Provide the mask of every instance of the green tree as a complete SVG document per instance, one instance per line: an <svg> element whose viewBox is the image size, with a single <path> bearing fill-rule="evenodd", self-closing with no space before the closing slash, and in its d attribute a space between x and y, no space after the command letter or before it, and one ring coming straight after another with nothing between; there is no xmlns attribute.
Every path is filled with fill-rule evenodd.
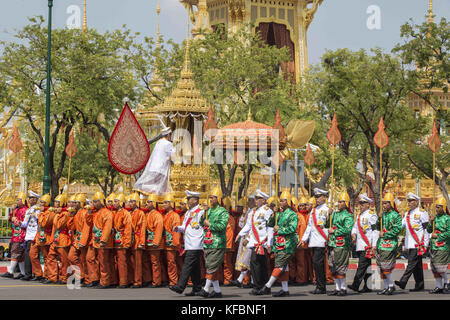
<svg viewBox="0 0 450 320"><path fill-rule="evenodd" d="M380 150L374 143L373 138L378 129L379 118L383 117L390 143L383 151L382 165L383 189L399 172L392 170L394 161L398 161L400 156L403 162L406 157L405 151L410 141L414 141L424 134L423 119L416 119L412 110L405 105L404 101L408 93L411 80L406 77L406 73L398 58L391 55L382 53L380 49L373 49L370 55L364 50L353 52L347 49L342 49L334 51L327 51L322 58L322 65L311 72L311 81L308 85L315 91L314 102L322 118L327 122L326 129L330 127L330 119L336 111L342 138L337 153L337 157L344 157L336 164L346 170L350 170L350 174L342 175L347 179L353 176L358 178L359 184L355 189L355 180L336 179L338 185L346 186L349 193L355 198L362 187L361 183L367 183L375 197L376 205L379 206L380 190ZM367 174L368 170L372 170L375 179L368 179ZM328 150L327 142L322 142L321 146L323 150ZM359 170L355 167L359 163Z"/></svg>
<svg viewBox="0 0 450 320"><path fill-rule="evenodd" d="M436 183L449 204L448 185L447 179L450 173L450 151L448 131L450 127L450 114L448 110L448 100L444 99L446 94L448 99L448 87L450 79L450 23L443 17L438 24L425 22L419 26L410 21L401 27L401 36L404 42L397 45L393 51L399 54L404 64L409 65L408 78L412 80L410 91L425 101L426 106L431 106L438 127L444 134L440 136L442 147L436 155ZM427 145L427 139L414 141L409 149L408 158L412 164L411 171L415 176L433 178L433 167L432 154ZM427 133L431 132L432 121L428 121Z"/></svg>
<svg viewBox="0 0 450 320"><path fill-rule="evenodd" d="M95 130L98 137L105 143L109 141L110 134L123 104L123 100L126 96L132 101L139 99L138 81L133 78L133 69L129 59L135 38L128 30L100 33L92 29L85 32L79 30L55 29L52 33L51 121L50 144L50 173L52 198L59 193L59 179L63 177L67 162L64 150L68 142L70 133L73 128L78 128L82 135L89 130ZM0 60L0 100L1 108L8 108L24 120L22 129L29 144L27 159L28 176L36 180L42 180L42 167L44 152L44 139L45 95L47 31L42 17L30 18L30 24L16 33L17 42L2 42L3 51ZM95 141L88 145L91 160L78 162L75 172L79 171L78 178L87 181L99 179L104 186L104 178L110 170L104 156L104 145L95 153L101 143Z"/></svg>

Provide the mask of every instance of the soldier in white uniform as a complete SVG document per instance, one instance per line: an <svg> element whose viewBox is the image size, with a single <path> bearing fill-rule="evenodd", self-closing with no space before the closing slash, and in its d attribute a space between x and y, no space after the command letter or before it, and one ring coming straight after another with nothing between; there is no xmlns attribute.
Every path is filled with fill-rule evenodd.
<svg viewBox="0 0 450 320"><path fill-rule="evenodd" d="M352 238L353 242L356 242L356 251L358 255L358 267L352 284L347 287L361 293L371 292L372 290L367 285L368 278L373 274L368 272L369 267L371 267L371 260L374 256L379 233L376 229L376 227L378 216L375 212L370 210L370 205L374 201L365 195L365 194L360 195L359 203L361 211L356 220L352 229ZM364 279L364 285L360 291L359 286Z"/></svg>
<svg viewBox="0 0 450 320"><path fill-rule="evenodd" d="M301 245L308 242L308 248L311 248L313 253L313 264L316 277L316 289L310 293L317 294L326 294L326 280L325 257L325 250L328 239L328 226L325 225L330 211L326 203L328 196L328 191L323 190L318 188L314 188L314 197L315 195L317 205L311 212L306 230L301 240Z"/></svg>
<svg viewBox="0 0 450 320"><path fill-rule="evenodd" d="M32 280L32 267L30 258L29 254L32 243L36 235L38 228L38 215L40 211L38 208L37 202L40 197L39 195L30 190L28 194L28 201L30 206L26 211L24 220L21 227L26 228L25 243L25 253L24 257L25 269L25 276L20 280L27 281Z"/></svg>
<svg viewBox="0 0 450 320"><path fill-rule="evenodd" d="M203 251L203 229L200 224L200 220L204 213L204 210L200 207L199 202L200 193L188 191L186 191L189 209L186 213L181 225L174 228L175 232L184 232L184 241L185 257L180 277L176 286L169 286L169 289L180 294L183 292L187 285L190 276L193 284L192 292L184 294L187 296L194 296L196 292L201 291L200 264L201 255Z"/></svg>
<svg viewBox="0 0 450 320"><path fill-rule="evenodd" d="M410 211L405 214L402 221L402 226L406 229L405 240L405 248L408 253L408 265L400 281L395 281L395 284L402 289L404 289L411 275L414 275L415 287L409 290L412 292L424 290L424 277L422 261L422 256L425 252L429 241L429 236L426 230L426 228L429 222L429 214L425 211L421 210L419 206L420 202L420 198L416 194L409 192L406 197Z"/></svg>
<svg viewBox="0 0 450 320"><path fill-rule="evenodd" d="M267 226L268 221L273 212L265 203L269 196L258 189L255 192L255 198L256 206L248 215L246 223L243 229L239 232L237 240L248 235L248 239L243 240L246 247L251 250L250 268L253 281L253 290L249 293L256 296L268 280L268 269L266 257L266 252L270 255L273 235L273 229Z"/></svg>

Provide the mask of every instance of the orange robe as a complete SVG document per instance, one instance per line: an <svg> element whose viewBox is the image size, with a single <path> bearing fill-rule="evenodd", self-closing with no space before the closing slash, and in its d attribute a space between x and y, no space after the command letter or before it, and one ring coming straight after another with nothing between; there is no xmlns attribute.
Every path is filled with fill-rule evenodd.
<svg viewBox="0 0 450 320"><path fill-rule="evenodd" d="M33 274L37 277L47 277L47 273L48 269L47 264L47 258L49 250L50 245L52 240L52 229L55 212L51 212L46 210L38 214L38 225L39 227L34 240L34 245L30 247L30 252L29 254L32 266L32 270ZM39 257L39 252L41 252L44 260L44 273L42 270Z"/></svg>
<svg viewBox="0 0 450 320"><path fill-rule="evenodd" d="M54 218L52 233L52 243L50 246L48 257L48 279L54 282L58 281L58 273L59 275L59 280L64 283L68 282L67 281L67 272L69 265L68 254L71 241L69 230L67 226L68 219L70 214L64 208L60 213L56 214ZM59 258L60 263L60 267L58 272L58 265L57 258Z"/></svg>
<svg viewBox="0 0 450 320"><path fill-rule="evenodd" d="M141 210L137 208L131 212L132 222L132 232L134 240L132 244L131 259L131 265L134 270L133 277L133 284L138 286L142 286L142 262L143 250L145 247L145 240L146 224L145 213Z"/></svg>
<svg viewBox="0 0 450 320"><path fill-rule="evenodd" d="M164 222L162 214L158 210L153 210L146 214L146 239L145 243L151 267L152 278L151 276L152 286L160 286L162 282L161 271L160 254L164 244L163 240Z"/></svg>
<svg viewBox="0 0 450 320"><path fill-rule="evenodd" d="M72 231L72 246L70 247L68 257L70 265L74 265L79 267L80 273L80 278L84 279L85 283L89 283L87 271L87 260L86 262L87 247L80 246L82 235L83 228L86 217L88 211L82 207L74 216L69 216L67 224L68 228Z"/></svg>
<svg viewBox="0 0 450 320"><path fill-rule="evenodd" d="M100 285L107 286L113 284L114 265L112 263L112 248L114 247L113 232L113 213L107 208L104 207L99 210L96 213L93 217L93 226L92 233L93 241L92 246L96 249L100 271ZM106 243L102 248L101 243Z"/></svg>
<svg viewBox="0 0 450 320"><path fill-rule="evenodd" d="M128 285L133 279L128 279L129 275L129 271L128 268L129 264L128 260L129 256L129 249L132 244L132 220L130 212L123 208L120 210L114 212L113 217L114 249L115 256L115 260L113 255L111 263L115 265L114 270L116 276L118 273L118 277L119 285L124 286ZM115 276L112 278L117 278Z"/></svg>
<svg viewBox="0 0 450 320"><path fill-rule="evenodd" d="M180 248L180 233L173 232L173 228L181 224L180 220L180 216L173 210L165 214L164 219L165 240L165 245L167 261L167 271L170 285L176 285L178 281L178 273L176 260L177 258L178 251Z"/></svg>
<svg viewBox="0 0 450 320"><path fill-rule="evenodd" d="M231 215L229 215L226 231L226 240L227 238L226 251L224 256L223 273L223 280L224 284L228 284L233 278L234 265L233 260L233 254L235 250L234 232L236 228L236 223L235 218Z"/></svg>
<svg viewBox="0 0 450 320"><path fill-rule="evenodd" d="M90 283L94 282L98 282L100 278L99 264L98 257L98 253L93 246L93 221L98 212L94 210L90 215L87 211L83 224L80 245L84 247L87 247L86 258L88 277L88 282Z"/></svg>
<svg viewBox="0 0 450 320"><path fill-rule="evenodd" d="M307 255L306 250L302 247L300 247L295 250L294 258L290 261L289 266L289 275L291 279L295 279L295 282L300 283L308 283L306 256ZM298 222L296 231L299 238L301 239L306 229L307 225L307 221L305 221L305 215L297 211Z"/></svg>

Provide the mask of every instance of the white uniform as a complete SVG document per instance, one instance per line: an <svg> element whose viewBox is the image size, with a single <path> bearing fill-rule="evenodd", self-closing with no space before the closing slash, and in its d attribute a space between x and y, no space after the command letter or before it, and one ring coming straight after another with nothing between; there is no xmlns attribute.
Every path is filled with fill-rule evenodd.
<svg viewBox="0 0 450 320"><path fill-rule="evenodd" d="M363 230L370 244L370 246L375 247L379 236L379 231L373 230L372 226L376 226L377 221L378 217L376 213L369 210L367 210L360 214L357 218L360 222L361 227ZM356 234L356 251L365 251L367 245L360 233L358 225L358 220L354 223L351 234Z"/></svg>
<svg viewBox="0 0 450 320"><path fill-rule="evenodd" d="M253 208L247 216L247 220L245 225L239 233L239 237L244 237L248 235L248 241L247 248L253 248L257 242L256 238L252 229L252 220L259 236L259 240L263 243L263 247L267 247L272 245L273 233L273 228L266 225L268 221L273 212L268 206L264 205L259 208Z"/></svg>
<svg viewBox="0 0 450 320"><path fill-rule="evenodd" d="M184 232L184 250L203 250L203 236L204 234L202 226L200 224L200 220L204 213L204 210L200 210L196 213L197 209L199 209L199 205L193 208L188 210L185 215L181 226L178 226L178 232ZM187 226L188 218L193 216L188 225Z"/></svg>
<svg viewBox="0 0 450 320"><path fill-rule="evenodd" d="M165 139L160 139L156 144L147 163L143 173L136 182L133 188L151 194L163 195L162 194L170 192L170 184L169 179L171 163L171 158L175 152L172 142Z"/></svg>
<svg viewBox="0 0 450 320"><path fill-rule="evenodd" d="M40 212L37 205L34 205L26 210L25 217L21 226L21 228L26 228L25 242L26 241L30 241L34 240L35 237L38 229L38 215ZM34 216L31 216L32 213L34 213Z"/></svg>
<svg viewBox="0 0 450 320"><path fill-rule="evenodd" d="M329 209L325 203L319 206L318 206L311 211L309 218L307 227L301 241L308 242L308 247L326 247L326 241L322 235L318 231L314 223L313 217L314 211L316 218L317 224L320 228L321 225L325 234L328 238L328 226L325 225L328 217L328 213Z"/></svg>
<svg viewBox="0 0 450 320"><path fill-rule="evenodd" d="M414 239L409 230L407 222L407 216L410 215L410 220L411 226L414 230L419 240L422 241L422 237L424 237L423 242L424 242L424 246L428 246L429 240L429 235L423 227L423 224L429 222L429 216L428 212L420 210L418 207L408 213L406 213L402 220L402 226L406 229L405 240L405 249L415 249L418 247L414 246L418 243Z"/></svg>

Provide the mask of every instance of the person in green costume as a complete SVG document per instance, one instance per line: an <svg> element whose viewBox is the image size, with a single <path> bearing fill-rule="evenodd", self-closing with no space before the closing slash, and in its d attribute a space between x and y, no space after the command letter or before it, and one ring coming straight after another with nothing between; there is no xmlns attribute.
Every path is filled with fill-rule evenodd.
<svg viewBox="0 0 450 320"><path fill-rule="evenodd" d="M274 269L269 280L259 292L258 295L269 294L271 293L271 287L277 279L281 280L282 290L271 295L274 297L282 297L289 296L288 285L289 276L288 267L290 261L293 257L295 253L299 239L296 230L298 222L298 215L291 209L290 204L291 196L286 190L280 197L280 207L279 212L275 212L269 219L267 225L269 227L273 227L274 236L273 237L274 242L271 249L274 253L275 259Z"/></svg>
<svg viewBox="0 0 450 320"><path fill-rule="evenodd" d="M431 236L431 244L430 248L431 260L431 267L437 286L437 287L429 292L431 294L442 294L449 290L449 285L447 273L447 270L450 257L450 215L448 214L447 203L444 197L440 197L436 203L436 216L430 218L430 222L427 227L427 231Z"/></svg>
<svg viewBox="0 0 450 320"><path fill-rule="evenodd" d="M329 227L329 233L327 245L328 246L327 255L327 259L330 270L333 275L336 289L327 295L347 296L346 283L346 275L348 268L351 249L351 231L354 223L352 214L350 208L350 199L347 192L343 192L337 197L338 205L338 210L329 215L326 223ZM332 210L330 207L330 213Z"/></svg>
<svg viewBox="0 0 450 320"><path fill-rule="evenodd" d="M396 262L396 257L398 246L398 236L402 228L402 217L395 208L394 197L392 193L386 193L382 201L383 213L379 215L379 219L377 222L377 229L380 233L377 243L376 252L375 256L377 264L380 269L381 278L383 279L385 288L377 293L379 295L392 295L395 290L394 283L392 279L392 272L395 268ZM384 230L380 230L381 226Z"/></svg>
<svg viewBox="0 0 450 320"><path fill-rule="evenodd" d="M229 214L225 208L219 205L222 195L220 188L214 188L209 195L210 207L207 211L205 216L200 219L200 223L204 230L203 246L205 259L206 276L206 283L204 288L195 295L207 298L221 298L222 294L220 288L218 278L218 272L223 263L226 246L226 229L229 217ZM214 290L210 293L209 292L210 285L213 285Z"/></svg>

